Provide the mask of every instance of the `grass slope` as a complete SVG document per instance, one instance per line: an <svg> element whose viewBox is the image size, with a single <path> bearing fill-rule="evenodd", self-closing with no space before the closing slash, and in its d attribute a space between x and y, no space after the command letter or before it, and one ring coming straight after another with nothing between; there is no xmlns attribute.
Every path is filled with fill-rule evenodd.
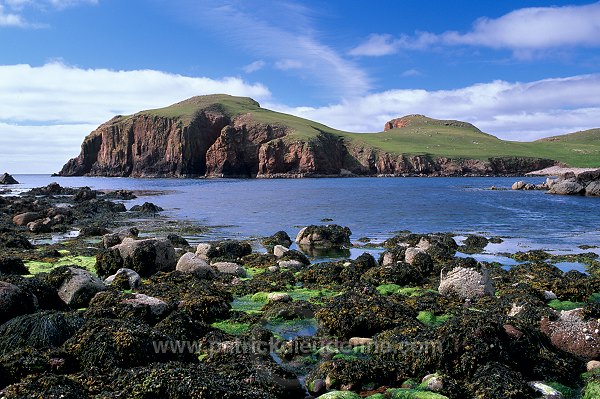
<svg viewBox="0 0 600 399"><path fill-rule="evenodd" d="M406 116L406 126L379 133L352 133L340 131L316 122L290 115L261 108L257 102L249 98L218 94L194 97L165 108L143 111L135 115L148 115L177 118L185 122L191 121L195 115L203 110L212 110L223 112L232 118L242 114L251 114L254 120L261 123L287 127L290 132L287 140L309 140L324 132L343 137L347 144L353 146L365 146L396 154L419 155L428 154L434 157L446 157L484 160L493 157L529 157L553 159L574 167L600 167L600 129L596 129L557 136L531 142L506 141L482 132L474 126L465 122L436 120L419 115Z"/></svg>

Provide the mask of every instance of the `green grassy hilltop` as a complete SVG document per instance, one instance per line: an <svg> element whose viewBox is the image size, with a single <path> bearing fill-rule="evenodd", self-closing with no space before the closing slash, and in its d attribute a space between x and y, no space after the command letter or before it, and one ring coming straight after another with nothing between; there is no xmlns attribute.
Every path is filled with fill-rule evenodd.
<svg viewBox="0 0 600 399"><path fill-rule="evenodd" d="M322 132L328 133L341 137L350 145L373 147L391 153L415 155L429 154L435 157L444 157L470 159L485 159L504 156L546 158L555 160L574 167L600 167L600 129L595 129L552 137L530 142L506 141L485 133L469 123L454 121L444 121L433 119L420 115L405 116L405 126L378 133L353 133L337 130L310 120L261 108L257 102L249 98L224 95L220 94L194 97L165 108L143 111L135 115L148 115L179 118L184 122L190 122L198 112L213 110L223 112L232 118L244 114L250 114L255 121L267 124L287 127L289 131L288 139L309 140Z"/></svg>

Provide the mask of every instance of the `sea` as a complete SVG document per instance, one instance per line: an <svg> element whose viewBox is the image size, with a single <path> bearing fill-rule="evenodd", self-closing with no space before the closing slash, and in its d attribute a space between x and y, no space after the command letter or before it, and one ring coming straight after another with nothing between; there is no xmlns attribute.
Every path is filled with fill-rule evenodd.
<svg viewBox="0 0 600 399"><path fill-rule="evenodd" d="M458 240L471 233L503 238L503 243L487 245L485 255L493 257L501 253L542 249L555 253L575 254L582 252L600 252L599 248L580 249L582 245L600 247L600 198L550 195L542 191L514 191L510 189L513 182L522 180L536 184L545 181L543 177L450 177L413 178L407 177L353 178L257 179L204 179L120 178L86 177L55 177L48 175L14 175L21 185L12 187L18 192L56 182L65 187L89 187L102 190L122 189L140 191L144 194L127 205L140 204L148 200L164 208L167 217L210 227L204 237L194 237L194 241L225 239L256 239L284 229L293 239L302 226L314 224L336 224L349 227L352 232L352 240L358 244L360 238L367 238L377 244L401 231L408 231L420 233L447 232L456 234Z"/></svg>

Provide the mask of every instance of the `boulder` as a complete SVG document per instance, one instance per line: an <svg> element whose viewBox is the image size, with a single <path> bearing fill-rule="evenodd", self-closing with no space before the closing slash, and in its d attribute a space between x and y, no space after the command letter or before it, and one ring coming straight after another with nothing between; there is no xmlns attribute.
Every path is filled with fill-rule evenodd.
<svg viewBox="0 0 600 399"><path fill-rule="evenodd" d="M73 267L68 267L68 275L66 275L58 291L58 295L62 299L64 303L73 308L79 308L86 307L97 292L106 290L106 287L102 281L86 270Z"/></svg>
<svg viewBox="0 0 600 399"><path fill-rule="evenodd" d="M137 288L140 284L141 278L139 274L133 270L125 268L121 268L114 274L106 278L103 282L107 285L112 285L115 280L120 281L126 282L125 287L122 283L119 284L120 288L125 289L133 289Z"/></svg>
<svg viewBox="0 0 600 399"><path fill-rule="evenodd" d="M279 261L278 262L278 267L281 268L286 268L291 270L298 271L302 269L306 266L305 264L297 260L281 260Z"/></svg>
<svg viewBox="0 0 600 399"><path fill-rule="evenodd" d="M585 195L590 196L600 196L600 180L596 180L596 181L591 182L586 186L585 191Z"/></svg>
<svg viewBox="0 0 600 399"><path fill-rule="evenodd" d="M583 308L579 308L569 311L561 311L557 320L553 321L546 317L542 318L540 328L543 333L550 338L551 343L557 348L564 351L588 360L595 360L600 358L600 321L596 319L585 320L583 316Z"/></svg>
<svg viewBox="0 0 600 399"><path fill-rule="evenodd" d="M168 311L169 307L167 303L157 298L138 293L134 294L134 298L126 299L122 302L125 304L132 307L137 308L147 308L152 315L159 317L166 313Z"/></svg>
<svg viewBox="0 0 600 399"><path fill-rule="evenodd" d="M227 240L219 242L212 243L206 253L207 258L212 259L218 258L221 261L235 261L243 257L252 253L252 248L250 244L246 242L231 240Z"/></svg>
<svg viewBox="0 0 600 399"><path fill-rule="evenodd" d="M233 275L239 277L246 277L246 272L244 268L237 263L229 262L217 262L210 265L220 273Z"/></svg>
<svg viewBox="0 0 600 399"><path fill-rule="evenodd" d="M575 179L570 179L564 180L558 179L553 185L551 189L547 192L551 194L564 195L582 195L585 191L585 187L581 184Z"/></svg>
<svg viewBox="0 0 600 399"><path fill-rule="evenodd" d="M3 173L5 174L0 175L0 185L11 185L18 184L20 183L9 174L7 173Z"/></svg>
<svg viewBox="0 0 600 399"><path fill-rule="evenodd" d="M176 270L181 272L193 274L201 278L210 278L216 276L213 270L207 262L200 256L194 253L188 252L181 257L178 262L176 266Z"/></svg>
<svg viewBox="0 0 600 399"><path fill-rule="evenodd" d="M527 384L541 395L540 399L562 399L564 398L561 392L544 383L540 381L532 381Z"/></svg>
<svg viewBox="0 0 600 399"><path fill-rule="evenodd" d="M480 272L474 269L461 267L454 267L446 276L442 276L438 291L442 295L446 296L455 295L463 299L469 299L478 298L486 295L493 296L494 292L492 281L487 270L483 267Z"/></svg>
<svg viewBox="0 0 600 399"><path fill-rule="evenodd" d="M189 247L189 242L184 238L176 234L171 233L167 235L167 239L173 244L173 246L181 248L188 247Z"/></svg>
<svg viewBox="0 0 600 399"><path fill-rule="evenodd" d="M0 231L0 247L24 249L32 249L35 247L28 241L27 237L21 234L10 231L2 234Z"/></svg>
<svg viewBox="0 0 600 399"><path fill-rule="evenodd" d="M289 251L289 248L286 247L282 245L275 245L273 248L273 253L276 257L280 258L280 257L284 256L285 253Z"/></svg>
<svg viewBox="0 0 600 399"><path fill-rule="evenodd" d="M134 270L143 277L147 277L159 271L170 271L174 270L177 263L177 259L174 247L171 242L165 239L151 239L137 240L127 237L123 239L122 243L113 247L118 250L123 260L123 267Z"/></svg>
<svg viewBox="0 0 600 399"><path fill-rule="evenodd" d="M27 226L28 230L33 233L48 233L52 231L53 221L53 220L49 218L44 218L46 219L41 219L28 223Z"/></svg>
<svg viewBox="0 0 600 399"><path fill-rule="evenodd" d="M97 237L101 236L103 237L108 234L110 233L110 231L104 227L98 226L84 226L80 231L80 236L83 237Z"/></svg>
<svg viewBox="0 0 600 399"><path fill-rule="evenodd" d="M593 370L600 369L600 361L596 360L592 360L586 363L586 370L589 372Z"/></svg>
<svg viewBox="0 0 600 399"><path fill-rule="evenodd" d="M136 205L130 208L131 213L132 212L138 212L148 214L156 214L164 210L164 209L154 204L149 202L146 202L142 205Z"/></svg>
<svg viewBox="0 0 600 399"><path fill-rule="evenodd" d="M102 244L103 248L107 249L119 244L122 242L122 237L118 234L120 233L111 233L103 235L102 240Z"/></svg>
<svg viewBox="0 0 600 399"><path fill-rule="evenodd" d="M17 215L13 217L13 223L18 226L26 226L31 222L33 222L39 219L43 218L43 215L37 212L26 212Z"/></svg>
<svg viewBox="0 0 600 399"><path fill-rule="evenodd" d="M288 302L292 301L292 297L289 294L285 293L273 292L268 294L267 298L268 302Z"/></svg>
<svg viewBox="0 0 600 399"><path fill-rule="evenodd" d="M267 237L262 240L262 243L269 253L273 253L274 247L280 245L288 248L292 245L292 241L288 234L284 231L279 231L271 236Z"/></svg>
<svg viewBox="0 0 600 399"><path fill-rule="evenodd" d="M295 241L300 245L310 247L327 249L332 248L351 247L350 237L351 233L350 228L337 225L330 225L324 226L312 225L302 228L297 236Z"/></svg>
<svg viewBox="0 0 600 399"><path fill-rule="evenodd" d="M526 184L524 181L518 181L514 183L513 184L511 188L513 189L511 190L520 190L524 189L524 188Z"/></svg>
<svg viewBox="0 0 600 399"><path fill-rule="evenodd" d="M421 254L425 254L425 250L417 247L409 247L411 248L406 248L405 255L405 262L411 264L412 266L417 257L417 255Z"/></svg>
<svg viewBox="0 0 600 399"><path fill-rule="evenodd" d="M14 317L33 312L37 309L37 298L34 296L27 293L15 285L6 282L0 281L0 325Z"/></svg>
<svg viewBox="0 0 600 399"><path fill-rule="evenodd" d="M349 339L349 345L354 346L358 346L369 345L373 343L373 339L371 338L357 337L353 337Z"/></svg>
<svg viewBox="0 0 600 399"><path fill-rule="evenodd" d="M16 257L0 257L0 274L8 274L25 275L29 274L29 271L22 260Z"/></svg>
<svg viewBox="0 0 600 399"><path fill-rule="evenodd" d="M74 201L79 202L89 201L97 198L97 196L98 192L88 187L83 187L79 189L78 189L74 196Z"/></svg>
<svg viewBox="0 0 600 399"><path fill-rule="evenodd" d="M196 255L204 259L208 259L208 254L212 246L210 243L198 243L196 251Z"/></svg>

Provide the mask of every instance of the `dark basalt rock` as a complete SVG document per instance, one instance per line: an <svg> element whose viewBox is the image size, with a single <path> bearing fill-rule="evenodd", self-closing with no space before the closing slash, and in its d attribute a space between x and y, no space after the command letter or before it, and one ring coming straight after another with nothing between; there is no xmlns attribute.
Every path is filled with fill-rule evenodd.
<svg viewBox="0 0 600 399"><path fill-rule="evenodd" d="M146 202L142 205L136 205L130 208L131 213L132 212L138 212L146 214L156 214L164 210L164 209L154 204L149 202Z"/></svg>
<svg viewBox="0 0 600 399"><path fill-rule="evenodd" d="M0 175L0 185L13 185L18 184L20 183L9 174L7 173L3 173L5 174Z"/></svg>
<svg viewBox="0 0 600 399"><path fill-rule="evenodd" d="M261 242L262 244L269 253L273 253L273 248L277 245L281 245L288 248L292 245L292 241L288 234L284 231L279 231L272 235L273 236L265 237Z"/></svg>
<svg viewBox="0 0 600 399"><path fill-rule="evenodd" d="M0 257L0 275L5 274L25 275L29 274L29 271L22 260L16 257Z"/></svg>

